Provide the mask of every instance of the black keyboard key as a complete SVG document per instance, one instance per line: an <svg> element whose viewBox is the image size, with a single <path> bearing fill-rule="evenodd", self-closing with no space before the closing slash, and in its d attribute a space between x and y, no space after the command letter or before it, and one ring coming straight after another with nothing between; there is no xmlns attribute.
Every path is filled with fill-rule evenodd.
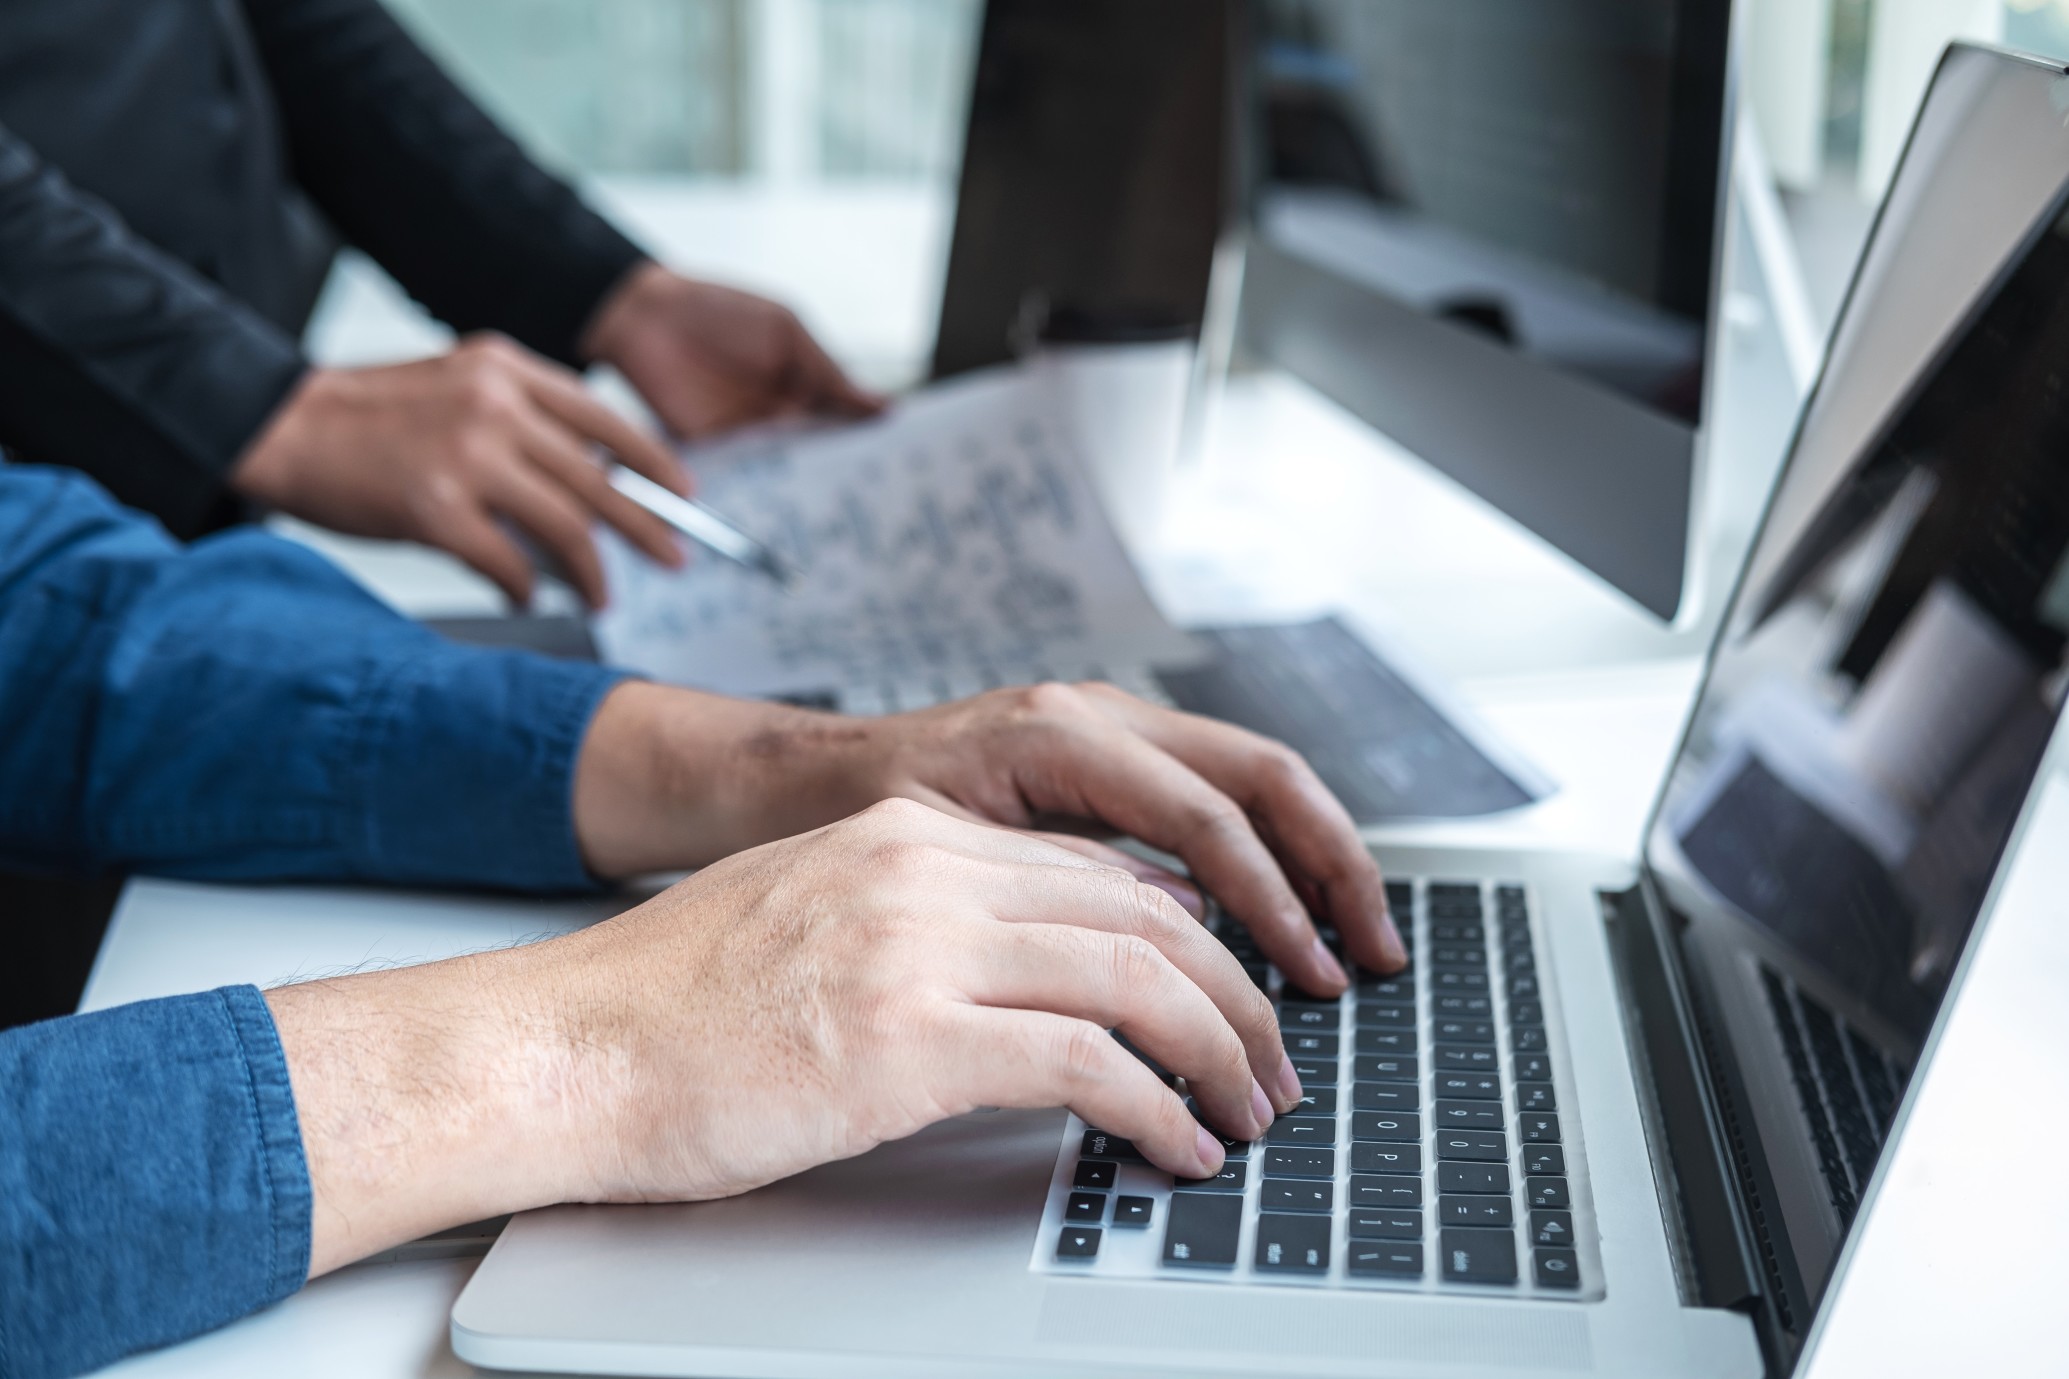
<svg viewBox="0 0 2069 1379"><path fill-rule="evenodd" d="M1113 1214L1113 1225L1117 1227L1145 1228L1151 1223L1154 1207L1153 1199L1143 1196L1123 1195L1116 1198Z"/></svg>
<svg viewBox="0 0 2069 1379"><path fill-rule="evenodd" d="M1285 1050L1294 1058L1308 1057L1333 1059L1338 1056L1339 1038L1337 1034L1303 1032L1286 1032L1284 1039Z"/></svg>
<svg viewBox="0 0 2069 1379"><path fill-rule="evenodd" d="M1357 1209L1419 1209L1422 1204L1422 1179L1416 1176L1370 1175L1353 1174L1349 1181L1348 1200L1350 1206Z"/></svg>
<svg viewBox="0 0 2069 1379"><path fill-rule="evenodd" d="M1361 1030L1370 1028L1413 1029L1417 1023L1417 1013L1413 1004L1390 1004L1370 1002L1361 1002L1356 1009L1356 1022Z"/></svg>
<svg viewBox="0 0 2069 1379"><path fill-rule="evenodd" d="M1241 1196L1213 1193L1174 1192L1170 1199L1162 1258L1167 1263L1193 1267L1232 1268L1236 1262L1244 1203Z"/></svg>
<svg viewBox="0 0 2069 1379"><path fill-rule="evenodd" d="M1413 882L1390 881L1385 884L1386 902L1396 921L1404 927L1412 916L1413 898Z"/></svg>
<svg viewBox="0 0 2069 1379"><path fill-rule="evenodd" d="M1188 1098L1185 1104L1188 1110L1223 1147L1227 1158L1236 1159L1246 1158L1249 1154L1251 1145L1249 1141L1235 1139L1222 1133L1213 1126L1205 1123L1203 1114L1195 1099Z"/></svg>
<svg viewBox="0 0 2069 1379"><path fill-rule="evenodd" d="M1090 1260L1097 1256L1103 1232L1095 1227L1066 1226L1061 1233L1056 1253L1058 1260Z"/></svg>
<svg viewBox="0 0 2069 1379"><path fill-rule="evenodd" d="M1066 1200L1065 1218L1070 1223L1098 1223L1104 1219L1107 1200L1106 1194L1094 1192L1072 1192Z"/></svg>
<svg viewBox="0 0 2069 1379"><path fill-rule="evenodd" d="M1439 1160L1471 1161L1504 1163L1508 1160L1507 1136L1500 1132L1474 1131L1455 1131L1439 1130L1436 1139L1437 1152Z"/></svg>
<svg viewBox="0 0 2069 1379"><path fill-rule="evenodd" d="M1356 1031L1354 1042L1356 1054L1387 1056L1413 1055L1417 1053L1419 1041L1417 1031L1412 1028L1362 1028Z"/></svg>
<svg viewBox="0 0 2069 1379"><path fill-rule="evenodd" d="M1479 944L1484 942L1485 929L1482 923L1465 921L1452 921L1431 925L1431 940L1438 944L1452 944L1456 943Z"/></svg>
<svg viewBox="0 0 2069 1379"><path fill-rule="evenodd" d="M1552 1111L1557 1109L1554 1089L1550 1083L1518 1081L1517 1096L1519 1109L1526 1111Z"/></svg>
<svg viewBox="0 0 2069 1379"><path fill-rule="evenodd" d="M1505 974L1510 978L1519 978L1525 976L1534 976L1536 971L1534 954L1526 949L1510 948L1505 956L1504 966Z"/></svg>
<svg viewBox="0 0 2069 1379"><path fill-rule="evenodd" d="M1378 1112L1355 1112L1352 1118L1352 1136L1354 1140L1405 1143L1419 1143L1422 1137L1420 1115L1410 1113Z"/></svg>
<svg viewBox="0 0 2069 1379"><path fill-rule="evenodd" d="M1519 1056L1516 1060L1516 1075L1519 1081L1546 1082L1551 1081L1551 1064L1548 1054L1539 1053Z"/></svg>
<svg viewBox="0 0 2069 1379"><path fill-rule="evenodd" d="M1476 944L1440 944L1432 947L1426 960L1432 968L1447 969L1484 970L1487 962L1485 948Z"/></svg>
<svg viewBox="0 0 2069 1379"><path fill-rule="evenodd" d="M1269 965L1262 961L1249 961L1241 963L1244 973L1253 985L1261 991L1268 990Z"/></svg>
<svg viewBox="0 0 2069 1379"><path fill-rule="evenodd" d="M1522 1155L1524 1172L1528 1175L1563 1175L1566 1171L1562 1150L1558 1145L1542 1144L1530 1144L1525 1147Z"/></svg>
<svg viewBox="0 0 2069 1379"><path fill-rule="evenodd" d="M1443 1278L1451 1282L1507 1284L1516 1282L1518 1275L1513 1231L1503 1230L1447 1227L1440 1234Z"/></svg>
<svg viewBox="0 0 2069 1379"><path fill-rule="evenodd" d="M1438 1046L1433 1051L1434 1066L1440 1071L1496 1072L1500 1064L1499 1055L1494 1049L1482 1047Z"/></svg>
<svg viewBox="0 0 2069 1379"><path fill-rule="evenodd" d="M1496 894L1497 903L1505 907L1512 906L1522 907L1525 903L1525 889L1521 883L1497 883Z"/></svg>
<svg viewBox="0 0 2069 1379"><path fill-rule="evenodd" d="M1541 1002L1532 1000L1512 1003L1509 1010L1509 1016L1511 1023L1519 1025L1538 1025L1543 1023L1543 1010Z"/></svg>
<svg viewBox="0 0 2069 1379"><path fill-rule="evenodd" d="M1243 1193L1247 1179L1247 1165L1240 1161L1228 1161L1216 1175L1206 1179L1181 1178L1175 1179L1175 1187L1186 1190L1210 1192Z"/></svg>
<svg viewBox="0 0 2069 1379"><path fill-rule="evenodd" d="M1333 1086L1318 1085L1313 1087L1304 1087L1302 1100L1287 1113L1293 1115L1315 1115L1334 1116L1337 1110L1338 1090Z"/></svg>
<svg viewBox="0 0 2069 1379"><path fill-rule="evenodd" d="M1334 1149L1274 1146L1266 1150L1263 1162L1263 1172L1269 1177L1333 1178L1335 1174L1336 1156Z"/></svg>
<svg viewBox="0 0 2069 1379"><path fill-rule="evenodd" d="M1534 974L1512 974L1507 978L1505 988L1509 998L1513 1002L1537 999L1540 991L1538 979Z"/></svg>
<svg viewBox="0 0 2069 1379"><path fill-rule="evenodd" d="M1097 1191L1108 1191L1115 1185L1117 1170L1116 1163L1081 1159L1076 1166L1073 1179L1073 1187L1080 1190Z"/></svg>
<svg viewBox="0 0 2069 1379"><path fill-rule="evenodd" d="M1413 1003L1415 996L1415 982L1411 976L1370 974L1361 978L1356 986L1360 1000L1399 1003Z"/></svg>
<svg viewBox="0 0 2069 1379"><path fill-rule="evenodd" d="M1334 1183L1323 1181L1266 1178L1261 1184L1260 1209L1265 1212L1331 1212L1334 1205Z"/></svg>
<svg viewBox="0 0 2069 1379"><path fill-rule="evenodd" d="M1362 1142L1353 1144L1351 1151L1351 1169L1353 1173L1403 1174L1420 1174L1422 1166L1421 1147L1414 1144L1382 1142Z"/></svg>
<svg viewBox="0 0 2069 1379"><path fill-rule="evenodd" d="M1418 1082L1420 1078L1419 1060L1413 1056L1377 1055L1360 1055L1354 1061L1354 1079L1359 1082L1377 1081L1390 1082Z"/></svg>
<svg viewBox="0 0 2069 1379"><path fill-rule="evenodd" d="M1530 1240L1534 1246L1570 1247L1575 1239L1571 1212L1561 1210L1534 1210L1529 1213Z"/></svg>
<svg viewBox="0 0 2069 1379"><path fill-rule="evenodd" d="M1464 1162L1445 1162L1438 1165L1437 1185L1440 1193L1508 1194L1511 1190L1511 1181L1508 1167L1504 1164Z"/></svg>
<svg viewBox="0 0 2069 1379"><path fill-rule="evenodd" d="M1492 1022L1440 1018L1434 1022L1432 1031L1434 1040L1449 1044L1466 1044L1489 1045L1495 1043L1495 1031Z"/></svg>
<svg viewBox="0 0 2069 1379"><path fill-rule="evenodd" d="M1272 1272L1326 1273L1330 1263L1330 1221L1325 1217L1306 1215L1284 1215L1268 1212L1259 1217L1254 1259L1257 1270Z"/></svg>
<svg viewBox="0 0 2069 1379"><path fill-rule="evenodd" d="M1296 1076L1305 1084L1309 1083L1333 1087L1339 1079L1338 1063L1334 1060L1292 1058L1292 1062Z"/></svg>
<svg viewBox="0 0 2069 1379"><path fill-rule="evenodd" d="M1528 1112L1519 1117L1519 1131L1522 1141L1530 1143L1559 1143L1561 1138L1558 1115L1549 1113Z"/></svg>
<svg viewBox="0 0 2069 1379"><path fill-rule="evenodd" d="M1430 881L1425 890L1431 903L1455 903L1469 901L1477 906L1481 900L1482 890L1480 883L1475 881Z"/></svg>
<svg viewBox="0 0 2069 1379"><path fill-rule="evenodd" d="M1437 997L1434 1004L1435 1012L1439 1017L1485 1018L1492 1012L1492 999L1487 995L1451 993Z"/></svg>
<svg viewBox="0 0 2069 1379"><path fill-rule="evenodd" d="M1500 1101L1502 1094L1499 1075L1484 1073L1438 1073L1434 1080L1434 1091L1440 1099Z"/></svg>
<svg viewBox="0 0 2069 1379"><path fill-rule="evenodd" d="M1421 1278L1424 1269L1423 1246L1419 1243L1381 1243L1359 1241L1347 1246L1347 1270L1352 1276L1380 1278Z"/></svg>
<svg viewBox="0 0 2069 1379"><path fill-rule="evenodd" d="M1503 1108L1498 1101L1441 1100L1436 1103L1434 1114L1436 1124L1440 1130L1451 1129L1502 1130L1505 1124Z"/></svg>
<svg viewBox="0 0 2069 1379"><path fill-rule="evenodd" d="M1564 1177L1526 1177L1526 1197L1532 1209L1570 1209L1571 1203L1567 1181Z"/></svg>
<svg viewBox="0 0 2069 1379"><path fill-rule="evenodd" d="M1511 1046L1513 1051L1519 1054L1544 1052L1548 1046L1546 1032L1542 1026L1511 1026Z"/></svg>
<svg viewBox="0 0 2069 1379"><path fill-rule="evenodd" d="M1143 1157L1130 1141L1095 1129L1087 1129L1082 1140L1081 1155L1086 1158L1101 1158L1133 1163L1145 1162Z"/></svg>
<svg viewBox="0 0 2069 1379"><path fill-rule="evenodd" d="M1341 1024L1340 1010L1336 1003L1316 1004L1288 1000L1282 1003L1279 1013L1279 1020L1281 1031L1304 1031L1335 1032Z"/></svg>
<svg viewBox="0 0 2069 1379"><path fill-rule="evenodd" d="M1419 1210L1364 1210L1353 1208L1348 1214L1348 1236L1354 1240L1421 1240L1424 1232L1423 1217Z"/></svg>
<svg viewBox="0 0 2069 1379"><path fill-rule="evenodd" d="M1539 1248L1534 1251L1534 1276L1538 1285L1545 1288L1578 1289L1581 1282L1576 1251L1569 1249Z"/></svg>
<svg viewBox="0 0 2069 1379"><path fill-rule="evenodd" d="M1434 990L1441 992L1454 991L1483 991L1488 989L1488 980L1484 971L1440 971L1431 973L1431 984Z"/></svg>
<svg viewBox="0 0 2069 1379"><path fill-rule="evenodd" d="M1360 1082L1353 1085L1352 1107L1356 1111L1415 1111L1419 1109L1420 1100L1419 1089L1411 1083L1370 1083Z"/></svg>
<svg viewBox="0 0 2069 1379"><path fill-rule="evenodd" d="M1438 1221L1444 1226L1505 1227L1513 1225L1513 1211L1510 1197L1481 1195L1469 1196L1444 1195L1439 1198Z"/></svg>
<svg viewBox="0 0 2069 1379"><path fill-rule="evenodd" d="M1280 1118L1271 1125L1266 1134L1266 1143L1275 1145L1332 1146L1336 1143L1336 1120L1329 1116L1289 1116Z"/></svg>

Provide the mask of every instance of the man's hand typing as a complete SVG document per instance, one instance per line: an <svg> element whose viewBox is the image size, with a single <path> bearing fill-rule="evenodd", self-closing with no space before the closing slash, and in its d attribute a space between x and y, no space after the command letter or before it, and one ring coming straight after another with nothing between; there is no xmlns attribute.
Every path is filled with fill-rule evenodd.
<svg viewBox="0 0 2069 1379"><path fill-rule="evenodd" d="M1223 1153L1172 1091L1106 1033L1113 1027L1180 1075L1215 1126L1254 1138L1301 1095L1268 1004L1231 957L1163 891L1054 845L900 800L721 861L629 913L580 933L519 949L278 989L268 994L288 1060L315 1194L312 1275L455 1222L564 1201L696 1200L736 1194L827 1160L846 1158L977 1107L1065 1107L1134 1141L1162 1169L1192 1177L1219 1171Z"/></svg>
<svg viewBox="0 0 2069 1379"><path fill-rule="evenodd" d="M1386 907L1382 879L1347 813L1296 752L1239 728L1150 705L1105 685L1052 685L998 691L924 711L875 719L850 718L630 683L605 700L585 745L576 786L576 828L587 862L602 875L623 875L686 866L810 829L889 797L909 797L961 818L1025 830L1058 818L1128 836L1181 858L1199 884L1253 931L1266 954L1292 979L1317 994L1342 991L1346 974L1318 938L1312 915L1335 923L1353 960L1377 970L1394 970L1405 957ZM1183 896L1184 884L1132 863L1147 878Z"/></svg>

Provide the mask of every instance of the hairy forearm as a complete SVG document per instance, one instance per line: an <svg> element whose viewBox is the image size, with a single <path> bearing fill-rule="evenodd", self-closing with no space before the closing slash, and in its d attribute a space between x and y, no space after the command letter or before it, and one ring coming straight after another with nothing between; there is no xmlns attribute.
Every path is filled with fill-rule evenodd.
<svg viewBox="0 0 2069 1379"><path fill-rule="evenodd" d="M553 996L562 942L279 988L266 994L288 1063L312 1187L310 1277L451 1225L586 1196L582 1145L602 1118L594 1102L601 1088L581 1073L582 1060Z"/></svg>
<svg viewBox="0 0 2069 1379"><path fill-rule="evenodd" d="M702 866L745 849L824 825L875 801L864 785L879 734L868 721L632 681L615 688L600 705L584 741L576 769L574 819L578 845L590 869L600 876L619 877Z"/></svg>

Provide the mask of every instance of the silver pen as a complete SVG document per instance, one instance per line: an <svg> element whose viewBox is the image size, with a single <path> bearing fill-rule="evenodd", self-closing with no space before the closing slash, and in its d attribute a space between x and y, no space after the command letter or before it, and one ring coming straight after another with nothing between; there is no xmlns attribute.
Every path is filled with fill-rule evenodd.
<svg viewBox="0 0 2069 1379"><path fill-rule="evenodd" d="M786 589L795 583L795 573L791 566L768 547L701 504L678 495L622 464L610 467L610 482L617 491L679 532L721 556L764 575Z"/></svg>

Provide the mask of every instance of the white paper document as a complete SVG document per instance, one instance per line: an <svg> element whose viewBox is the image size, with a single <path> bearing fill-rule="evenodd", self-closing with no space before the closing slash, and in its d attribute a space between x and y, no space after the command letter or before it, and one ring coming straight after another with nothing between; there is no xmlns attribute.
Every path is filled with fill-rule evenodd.
<svg viewBox="0 0 2069 1379"><path fill-rule="evenodd" d="M999 369L923 390L900 400L882 419L835 428L763 429L687 452L703 502L775 550L801 572L792 590L702 551L683 572L656 568L608 530L599 530L612 601L592 626L603 659L666 681L748 696L877 691L896 702L966 693L986 685L1117 674L1121 669L1197 661L1196 645L1164 619L1144 589L1086 479L1043 376Z"/></svg>

